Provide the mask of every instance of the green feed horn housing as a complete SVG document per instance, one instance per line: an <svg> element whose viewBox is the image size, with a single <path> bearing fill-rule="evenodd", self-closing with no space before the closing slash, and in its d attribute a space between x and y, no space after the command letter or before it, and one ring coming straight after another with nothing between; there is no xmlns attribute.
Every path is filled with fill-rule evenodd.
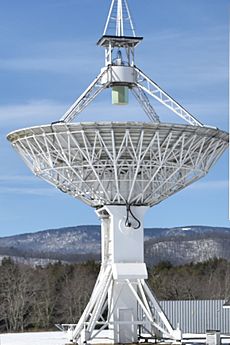
<svg viewBox="0 0 230 345"><path fill-rule="evenodd" d="M112 104L115 105L127 105L128 103L129 98L128 95L128 87L124 86L116 86L112 88Z"/></svg>

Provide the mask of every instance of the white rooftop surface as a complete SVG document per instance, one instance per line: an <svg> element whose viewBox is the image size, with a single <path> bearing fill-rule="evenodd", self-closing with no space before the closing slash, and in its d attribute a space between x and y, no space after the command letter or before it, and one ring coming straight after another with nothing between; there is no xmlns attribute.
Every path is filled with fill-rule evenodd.
<svg viewBox="0 0 230 345"><path fill-rule="evenodd" d="M0 345L64 345L68 343L66 336L63 332L55 331L57 332L36 332L16 333L0 334ZM205 343L206 334L189 334L187 333L183 336L189 340L183 341L183 344L198 344ZM102 331L100 338L94 340L92 344L102 344L111 343L110 335L108 331ZM230 344L230 335L226 336L222 335L221 343L228 345Z"/></svg>
<svg viewBox="0 0 230 345"><path fill-rule="evenodd" d="M64 345L68 343L68 341L65 333L60 331L54 332L32 332L18 333L14 333L0 334L0 345ZM102 331L99 337L92 342L95 344L101 344L112 343L111 339L112 335L107 331Z"/></svg>
<svg viewBox="0 0 230 345"><path fill-rule="evenodd" d="M0 334L0 345L53 345L63 345L67 343L67 340L64 333L60 332L56 331L58 332L40 332L16 333Z"/></svg>

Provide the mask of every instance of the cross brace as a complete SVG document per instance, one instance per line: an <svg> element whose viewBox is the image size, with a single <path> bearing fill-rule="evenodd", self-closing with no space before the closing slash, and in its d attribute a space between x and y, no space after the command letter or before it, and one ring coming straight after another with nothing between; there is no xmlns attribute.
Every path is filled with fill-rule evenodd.
<svg viewBox="0 0 230 345"><path fill-rule="evenodd" d="M66 112L61 119L61 121L70 122L88 105L106 88L120 85L125 86L132 90L134 95L151 121L156 123L160 122L158 117L147 96L147 94L152 97L177 115L191 125L196 126L202 126L204 125L200 122L183 107L163 90L153 81L140 70L136 67L112 65L108 65L107 67L102 69L100 74L96 78L77 100L73 104Z"/></svg>

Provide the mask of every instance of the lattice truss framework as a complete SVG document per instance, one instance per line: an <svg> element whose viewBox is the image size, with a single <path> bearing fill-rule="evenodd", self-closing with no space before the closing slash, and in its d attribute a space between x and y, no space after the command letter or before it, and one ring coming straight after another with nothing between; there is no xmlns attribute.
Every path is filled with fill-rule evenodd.
<svg viewBox="0 0 230 345"><path fill-rule="evenodd" d="M157 332L161 332L167 338L171 339L173 333L173 329L167 318L164 314L160 306L145 280L143 279L138 279L135 281L131 281L128 279L122 282L114 282L112 275L111 266L108 265L104 270L102 269L99 275L89 302L86 307L78 323L79 324L62 324L62 330L69 332L69 337L78 342L84 326L90 341L100 338L101 331L108 327L120 327L117 325L124 323L128 324L128 322L117 321L115 322L111 319L116 305L116 303L112 306L108 304L107 294L109 290L113 288L113 283L119 286L120 294L127 284L130 290L130 293L135 297L138 302L137 306L138 310L138 320L131 323L133 325L142 327L144 333L148 333L154 338ZM97 326L96 332L95 330L95 326Z"/></svg>
<svg viewBox="0 0 230 345"><path fill-rule="evenodd" d="M184 125L151 124L150 123L97 123L63 124L48 125L17 131L9 135L9 139L30 168L35 174L54 185L62 191L79 199L92 206L101 206L107 204L124 204L153 206L205 175L228 146L228 134L215 129Z"/></svg>

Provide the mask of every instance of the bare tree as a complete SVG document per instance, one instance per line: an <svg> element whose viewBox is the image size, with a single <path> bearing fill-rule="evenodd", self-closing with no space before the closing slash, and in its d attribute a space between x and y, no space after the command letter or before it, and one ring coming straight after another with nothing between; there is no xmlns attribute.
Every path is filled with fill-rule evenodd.
<svg viewBox="0 0 230 345"><path fill-rule="evenodd" d="M61 292L60 309L62 313L62 318L68 323L76 323L79 319L90 297L96 279L95 272L83 265L79 265L70 272L66 272Z"/></svg>
<svg viewBox="0 0 230 345"><path fill-rule="evenodd" d="M8 330L13 331L19 330L23 331L28 324L28 317L31 307L31 303L33 295L33 291L31 281L31 277L32 271L30 267L17 265L10 259L6 259L2 264L0 272L0 297L2 309L2 317Z"/></svg>

